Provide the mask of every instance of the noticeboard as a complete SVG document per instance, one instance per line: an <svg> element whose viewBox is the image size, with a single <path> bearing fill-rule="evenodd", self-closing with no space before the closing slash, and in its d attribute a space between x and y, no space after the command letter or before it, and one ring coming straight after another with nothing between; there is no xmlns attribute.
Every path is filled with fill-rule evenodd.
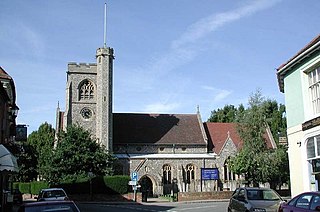
<svg viewBox="0 0 320 212"><path fill-rule="evenodd" d="M204 180L218 180L219 178L219 172L218 168L201 168L201 179Z"/></svg>

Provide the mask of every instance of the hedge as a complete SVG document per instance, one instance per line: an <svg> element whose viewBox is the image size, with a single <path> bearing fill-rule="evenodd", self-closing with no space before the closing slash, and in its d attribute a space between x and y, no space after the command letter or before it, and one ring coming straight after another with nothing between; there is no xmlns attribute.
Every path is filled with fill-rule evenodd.
<svg viewBox="0 0 320 212"><path fill-rule="evenodd" d="M103 177L104 182L106 186L117 193L122 194L124 194L128 192L128 184L130 180L130 177L125 175L118 175L116 176L107 176Z"/></svg>
<svg viewBox="0 0 320 212"><path fill-rule="evenodd" d="M64 182L59 184L51 185L47 182L41 181L30 182L30 183L17 182L13 184L14 188L18 188L22 193L31 194L38 194L40 190L44 188L55 187L60 187L64 189L68 194L89 194L91 189L93 193L98 194L123 194L128 193L129 189L128 184L130 180L130 176L124 175L118 175L114 176L98 176L91 179L91 181L87 179L80 180L76 182Z"/></svg>

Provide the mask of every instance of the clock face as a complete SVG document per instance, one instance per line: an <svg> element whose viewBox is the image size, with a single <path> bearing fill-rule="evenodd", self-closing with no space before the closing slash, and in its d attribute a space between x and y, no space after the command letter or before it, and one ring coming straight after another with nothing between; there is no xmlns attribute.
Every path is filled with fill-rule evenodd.
<svg viewBox="0 0 320 212"><path fill-rule="evenodd" d="M81 114L84 119L88 119L92 117L92 113L93 113L91 109L87 108L83 108L80 113L81 113Z"/></svg>

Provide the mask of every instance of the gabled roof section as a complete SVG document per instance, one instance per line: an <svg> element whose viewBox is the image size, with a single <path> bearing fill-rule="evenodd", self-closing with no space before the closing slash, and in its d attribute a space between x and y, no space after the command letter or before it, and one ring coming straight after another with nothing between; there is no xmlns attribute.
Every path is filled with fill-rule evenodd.
<svg viewBox="0 0 320 212"><path fill-rule="evenodd" d="M242 142L236 128L236 123L223 123L209 122L205 122L204 124L206 132L207 132L208 140L208 144L209 152L214 152L219 155L221 151L227 140L230 139L232 140L238 150L241 148L243 142Z"/></svg>
<svg viewBox="0 0 320 212"><path fill-rule="evenodd" d="M206 143L202 133L200 124L197 114L149 114L127 113L113 113L113 140L114 144L137 144L160 145L169 145L173 144L184 145L202 145L206 147Z"/></svg>
<svg viewBox="0 0 320 212"><path fill-rule="evenodd" d="M317 36L303 48L290 59L286 62L281 65L277 68L277 71L278 85L281 92L284 92L284 77L287 72L293 67L297 64L311 55L320 49L320 34Z"/></svg>
<svg viewBox="0 0 320 212"><path fill-rule="evenodd" d="M6 71L0 66L0 79L12 80L12 79Z"/></svg>
<svg viewBox="0 0 320 212"><path fill-rule="evenodd" d="M221 152L226 142L230 139L232 140L238 150L240 150L243 145L243 143L237 130L237 123L222 123L210 122L206 122L205 124L204 122L205 129L207 133L208 139L208 144L209 152L214 152L219 155ZM276 148L274 140L270 131L268 127L267 126L266 131L266 132L264 136L268 148Z"/></svg>

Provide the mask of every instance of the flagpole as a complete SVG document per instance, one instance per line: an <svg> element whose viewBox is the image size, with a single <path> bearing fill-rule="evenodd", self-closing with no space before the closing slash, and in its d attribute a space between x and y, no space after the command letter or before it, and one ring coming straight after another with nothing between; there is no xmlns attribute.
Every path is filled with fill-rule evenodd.
<svg viewBox="0 0 320 212"><path fill-rule="evenodd" d="M107 46L106 43L107 29L107 3L105 3L104 12L104 48L108 47Z"/></svg>

